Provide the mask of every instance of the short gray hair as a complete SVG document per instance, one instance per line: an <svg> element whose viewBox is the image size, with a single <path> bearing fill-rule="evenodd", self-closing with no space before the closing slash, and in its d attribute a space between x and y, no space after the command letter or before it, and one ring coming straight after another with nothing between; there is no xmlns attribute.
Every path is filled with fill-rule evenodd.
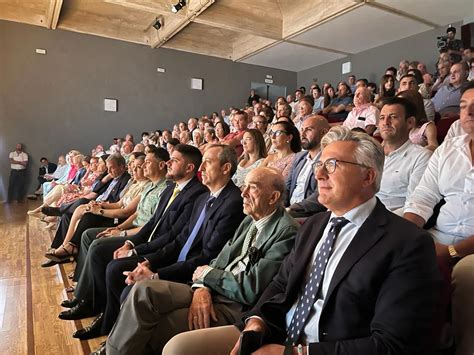
<svg viewBox="0 0 474 355"><path fill-rule="evenodd" d="M373 168L376 172L376 177L374 186L375 192L379 192L382 177L385 157L383 149L380 143L366 133L352 131L348 128L343 126L335 126L322 138L321 147L323 149L330 144L339 141L348 141L355 142L357 146L353 154L357 163Z"/></svg>
<svg viewBox="0 0 474 355"><path fill-rule="evenodd" d="M116 163L119 166L126 166L126 162L124 157L121 155L117 153L114 153L109 156L106 161L109 162L109 161L112 162L112 161Z"/></svg>

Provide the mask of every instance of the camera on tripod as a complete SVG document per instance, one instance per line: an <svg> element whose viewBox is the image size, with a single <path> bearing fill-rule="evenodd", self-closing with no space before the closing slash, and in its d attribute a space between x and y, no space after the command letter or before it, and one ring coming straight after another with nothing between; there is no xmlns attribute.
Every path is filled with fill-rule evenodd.
<svg viewBox="0 0 474 355"><path fill-rule="evenodd" d="M447 51L448 47L448 36L438 36L437 39L437 48L440 52L443 51Z"/></svg>

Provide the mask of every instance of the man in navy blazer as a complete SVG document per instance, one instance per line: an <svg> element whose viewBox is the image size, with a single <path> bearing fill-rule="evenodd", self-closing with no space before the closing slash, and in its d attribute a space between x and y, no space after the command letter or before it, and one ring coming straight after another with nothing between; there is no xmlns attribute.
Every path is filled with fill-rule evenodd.
<svg viewBox="0 0 474 355"><path fill-rule="evenodd" d="M433 326L434 310L439 302L440 280L433 241L428 233L387 210L375 196L380 184L384 161L384 153L379 143L365 133L353 132L345 127L339 126L331 129L322 141L322 155L316 171L318 181L319 199L329 210L309 218L298 232L294 248L254 308L245 314L237 326L223 327L212 334L202 332L174 337L164 348L173 348L174 353L184 353L192 347L194 354L205 353L200 338L213 345L213 353L227 353L235 342L231 354L236 355L240 349L239 330L254 331L262 335L262 343L246 342L248 354L257 350L257 354L429 354Z"/></svg>
<svg viewBox="0 0 474 355"><path fill-rule="evenodd" d="M168 172L166 177L175 182L167 187L163 193L155 213L150 221L142 227L140 231L132 237L125 236L97 239L91 244L74 294L75 298L71 301L67 300L62 304L72 309L60 313L59 318L64 319L81 319L98 313L105 308L106 296L106 269L109 262L114 259L127 257L130 263L130 269L136 266L137 262L144 261L143 257L133 252L133 245L137 247L142 243L152 243L156 240L164 240L155 244L158 249L176 237L189 221L194 204L197 198L209 190L199 182L196 176L197 171L200 165L202 156L198 148L187 145L177 145L168 162Z"/></svg>
<svg viewBox="0 0 474 355"><path fill-rule="evenodd" d="M288 192L286 204L289 213L294 217L307 217L317 212L324 211L325 207L318 203L317 198L317 182L314 176L314 166L321 156L320 145L322 137L326 134L329 129L329 124L323 116L313 115L303 121L301 128L301 141L304 151L297 154L294 160L292 169L286 181L287 191Z"/></svg>
<svg viewBox="0 0 474 355"><path fill-rule="evenodd" d="M127 294L131 286L137 281L145 279L161 279L178 282L191 282L193 273L198 266L207 264L217 256L226 243L234 234L244 217L242 203L241 190L230 180L237 168L237 157L234 149L224 145L214 145L207 149L203 157L203 161L200 167L203 183L210 191L199 196L194 206L189 222L175 238L165 245L156 250L151 248L153 242L147 244L147 248L141 249L135 248L139 256L145 260L137 265L134 258L131 265L138 267L128 274L127 281L123 273L132 270L129 258L121 258L113 260L108 264L106 273L107 295L107 302L103 316L100 322L96 322L75 337L87 339L109 333L117 319L120 308L120 296L126 285L125 281L130 285L124 292L122 299Z"/></svg>

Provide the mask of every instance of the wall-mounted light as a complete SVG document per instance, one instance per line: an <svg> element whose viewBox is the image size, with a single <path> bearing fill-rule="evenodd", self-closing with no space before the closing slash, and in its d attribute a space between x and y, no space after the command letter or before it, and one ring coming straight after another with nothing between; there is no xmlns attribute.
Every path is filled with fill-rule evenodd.
<svg viewBox="0 0 474 355"><path fill-rule="evenodd" d="M157 19L152 26L157 30L160 30L162 27L162 22L161 24L160 19Z"/></svg>
<svg viewBox="0 0 474 355"><path fill-rule="evenodd" d="M186 7L186 1L184 0L179 0L179 1L175 6L174 4L171 8L171 11L174 13L176 13L181 10L185 5Z"/></svg>

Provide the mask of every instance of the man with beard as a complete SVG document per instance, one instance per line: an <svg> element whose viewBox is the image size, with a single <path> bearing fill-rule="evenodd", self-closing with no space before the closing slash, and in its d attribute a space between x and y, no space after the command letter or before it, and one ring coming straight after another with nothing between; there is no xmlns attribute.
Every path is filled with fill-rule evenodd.
<svg viewBox="0 0 474 355"><path fill-rule="evenodd" d="M314 167L320 156L320 143L321 139L328 131L330 127L326 119L322 116L316 115L312 115L303 122L300 130L302 146L304 150L296 155L291 172L286 182L288 194L286 204L291 215L295 217L303 217L308 216L325 209L317 200L317 183L314 174Z"/></svg>

